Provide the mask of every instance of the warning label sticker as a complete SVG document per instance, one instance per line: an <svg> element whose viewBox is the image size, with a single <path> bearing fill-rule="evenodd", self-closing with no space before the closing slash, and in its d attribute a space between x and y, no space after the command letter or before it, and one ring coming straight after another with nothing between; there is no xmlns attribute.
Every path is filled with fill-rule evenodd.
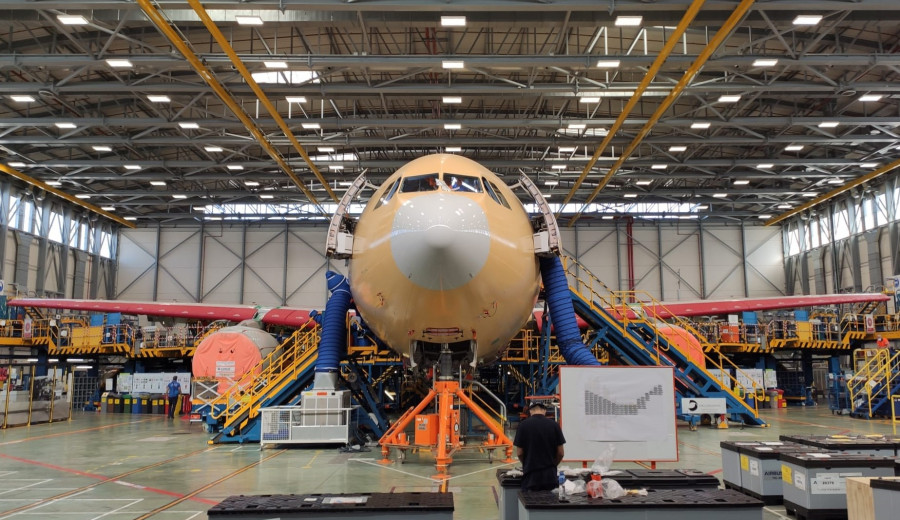
<svg viewBox="0 0 900 520"><path fill-rule="evenodd" d="M782 465L781 468L782 479L783 481L788 483L792 483L792 471L790 467L786 465Z"/></svg>
<svg viewBox="0 0 900 520"><path fill-rule="evenodd" d="M749 457L745 455L741 455L740 458L740 466L742 470L747 471L749 470Z"/></svg>
<svg viewBox="0 0 900 520"><path fill-rule="evenodd" d="M754 459L753 459L749 461L749 470L752 476L759 476L759 461Z"/></svg>
<svg viewBox="0 0 900 520"><path fill-rule="evenodd" d="M806 474L799 472L794 475L794 486L801 490L806 490Z"/></svg>

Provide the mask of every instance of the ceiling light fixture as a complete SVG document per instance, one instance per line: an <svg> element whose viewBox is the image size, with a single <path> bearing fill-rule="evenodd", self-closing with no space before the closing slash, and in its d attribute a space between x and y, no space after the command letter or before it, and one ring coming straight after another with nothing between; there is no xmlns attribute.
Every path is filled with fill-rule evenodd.
<svg viewBox="0 0 900 520"><path fill-rule="evenodd" d="M799 15L794 18L792 23L795 25L816 25L822 20L823 16L821 15Z"/></svg>
<svg viewBox="0 0 900 520"><path fill-rule="evenodd" d="M260 16L250 15L235 15L235 21L240 25L248 25L259 26L265 24Z"/></svg>
<svg viewBox="0 0 900 520"><path fill-rule="evenodd" d="M105 211L114 211L116 207L112 206L101 206L101 209Z"/></svg>
<svg viewBox="0 0 900 520"><path fill-rule="evenodd" d="M96 145L92 146L93 151L104 152L109 152L113 150L110 146L100 145Z"/></svg>
<svg viewBox="0 0 900 520"><path fill-rule="evenodd" d="M75 197L79 199L87 199L91 198L91 194L75 194Z"/></svg>
<svg viewBox="0 0 900 520"><path fill-rule="evenodd" d="M770 169L774 167L774 164L772 163L761 163L757 165L758 170L759 169Z"/></svg>
<svg viewBox="0 0 900 520"><path fill-rule="evenodd" d="M307 98L302 96L288 96L285 98L287 102L292 103L305 103L307 102Z"/></svg>
<svg viewBox="0 0 900 520"><path fill-rule="evenodd" d="M668 164L654 164L651 166L651 170L652 169L662 170L667 169Z"/></svg>
<svg viewBox="0 0 900 520"><path fill-rule="evenodd" d="M865 168L875 168L879 166L879 164L877 163L868 162L866 163L862 163L861 162L860 167Z"/></svg>
<svg viewBox="0 0 900 520"><path fill-rule="evenodd" d="M596 68L618 68L621 64L620 60L599 60L596 64Z"/></svg>
<svg viewBox="0 0 900 520"><path fill-rule="evenodd" d="M84 25L88 24L88 20L84 16L78 15L73 15L61 14L57 16L59 22L65 25Z"/></svg>
<svg viewBox="0 0 900 520"><path fill-rule="evenodd" d="M61 129L73 129L77 127L74 123L68 122L56 122L55 126Z"/></svg>
<svg viewBox="0 0 900 520"><path fill-rule="evenodd" d="M757 59L753 61L752 66L755 67L772 67L778 64L778 59L766 59L760 58L762 59Z"/></svg>
<svg viewBox="0 0 900 520"><path fill-rule="evenodd" d="M107 59L106 62L110 67L117 68L132 68L133 66L132 62L126 59Z"/></svg>
<svg viewBox="0 0 900 520"><path fill-rule="evenodd" d="M309 130L313 130L322 128L320 127L322 126L318 123L301 123L302 128Z"/></svg>
<svg viewBox="0 0 900 520"><path fill-rule="evenodd" d="M548 180L544 181L544 183L545 186L557 186L559 183L559 181L557 180Z"/></svg>
<svg viewBox="0 0 900 520"><path fill-rule="evenodd" d="M567 166L564 164L553 164L552 166L551 164L551 169L560 170L565 170Z"/></svg>
<svg viewBox="0 0 900 520"><path fill-rule="evenodd" d="M582 103L599 103L601 99L600 97L582 97L578 100Z"/></svg>
<svg viewBox="0 0 900 520"><path fill-rule="evenodd" d="M840 123L836 121L824 121L818 124L819 129L820 128L833 128L838 127Z"/></svg>
<svg viewBox="0 0 900 520"><path fill-rule="evenodd" d="M335 148L334 147L326 146L321 146L316 149L320 152L327 153L331 153L335 152Z"/></svg>
<svg viewBox="0 0 900 520"><path fill-rule="evenodd" d="M262 199L273 199L274 197L274 195L266 194L261 194L260 197Z"/></svg>
<svg viewBox="0 0 900 520"><path fill-rule="evenodd" d="M457 96L444 96L441 101L445 104L458 104L462 102L462 98Z"/></svg>
<svg viewBox="0 0 900 520"><path fill-rule="evenodd" d="M579 130L584 129L586 128L586 124L573 123L569 123L571 124L568 124L567 128L571 130Z"/></svg>
<svg viewBox="0 0 900 520"><path fill-rule="evenodd" d="M635 198L639 195L635 194L628 193L623 195L624 198Z"/></svg>
<svg viewBox="0 0 900 520"><path fill-rule="evenodd" d="M35 100L36 99L32 96L28 95L11 95L10 97L13 101L17 102L26 103L34 102Z"/></svg>
<svg viewBox="0 0 900 520"><path fill-rule="evenodd" d="M651 180L638 180L637 182L636 180L636 185L641 186L646 186L652 184L653 181Z"/></svg>
<svg viewBox="0 0 900 520"><path fill-rule="evenodd" d="M691 129L708 129L711 125L711 123L707 122L696 122L691 124Z"/></svg>
<svg viewBox="0 0 900 520"><path fill-rule="evenodd" d="M123 167L127 170L138 170L142 168L140 165L127 164Z"/></svg>
<svg viewBox="0 0 900 520"><path fill-rule="evenodd" d="M670 152L683 152L687 150L687 146L677 145L675 146L670 146L669 149Z"/></svg>
<svg viewBox="0 0 900 520"><path fill-rule="evenodd" d="M243 170L245 168L241 165L239 165L229 164L228 166L227 164L227 169L235 171Z"/></svg>
<svg viewBox="0 0 900 520"><path fill-rule="evenodd" d="M442 60L442 69L463 69L465 66L464 61L456 60Z"/></svg>
<svg viewBox="0 0 900 520"><path fill-rule="evenodd" d="M223 148L216 146L207 146L203 148L205 149L204 150L208 152L222 152Z"/></svg>
<svg viewBox="0 0 900 520"><path fill-rule="evenodd" d="M166 186L166 182L164 181L150 181L150 184L153 186Z"/></svg>
<svg viewBox="0 0 900 520"><path fill-rule="evenodd" d="M737 102L741 99L741 95L723 95L718 98L718 102L723 103L733 103Z"/></svg>
<svg viewBox="0 0 900 520"><path fill-rule="evenodd" d="M642 16L618 16L614 22L616 26L637 26L641 25L642 21Z"/></svg>
<svg viewBox="0 0 900 520"><path fill-rule="evenodd" d="M750 181L748 180L735 180L733 184L736 185L748 185Z"/></svg>
<svg viewBox="0 0 900 520"><path fill-rule="evenodd" d="M791 209L793 206L789 204L780 204L775 208L780 209Z"/></svg>
<svg viewBox="0 0 900 520"><path fill-rule="evenodd" d="M15 168L21 168L26 166L26 163L18 161L13 161L15 162L10 162L9 161L8 166Z"/></svg>
<svg viewBox="0 0 900 520"><path fill-rule="evenodd" d="M345 167L342 165L330 165L329 168L332 171L339 171L344 170Z"/></svg>
<svg viewBox="0 0 900 520"><path fill-rule="evenodd" d="M784 150L787 151L799 151L803 149L805 145L787 145Z"/></svg>
<svg viewBox="0 0 900 520"><path fill-rule="evenodd" d="M260 185L260 183L256 181L248 180L246 181L244 181L245 186L250 187L256 187Z"/></svg>
<svg viewBox="0 0 900 520"><path fill-rule="evenodd" d="M860 97L858 101L865 102L872 102L879 101L882 97L882 95L878 94L867 94Z"/></svg>
<svg viewBox="0 0 900 520"><path fill-rule="evenodd" d="M727 197L727 193L716 193L712 195L715 198L723 198Z"/></svg>
<svg viewBox="0 0 900 520"><path fill-rule="evenodd" d="M576 147L566 147L560 146L558 149L559 152L564 153L571 153L576 151Z"/></svg>
<svg viewBox="0 0 900 520"><path fill-rule="evenodd" d="M446 130L457 130L461 129L461 124L453 123L447 123L442 126Z"/></svg>
<svg viewBox="0 0 900 520"><path fill-rule="evenodd" d="M263 61L265 67L271 69L288 69L288 64L284 61Z"/></svg>
<svg viewBox="0 0 900 520"><path fill-rule="evenodd" d="M55 180L47 180L49 181L45 181L45 184L56 187L60 186L63 184L59 181Z"/></svg>
<svg viewBox="0 0 900 520"><path fill-rule="evenodd" d="M199 129L199 124L194 122L179 122L178 126L183 129Z"/></svg>
<svg viewBox="0 0 900 520"><path fill-rule="evenodd" d="M441 26L448 27L462 27L466 26L466 16L441 16Z"/></svg>
<svg viewBox="0 0 900 520"><path fill-rule="evenodd" d="M462 152L462 148L457 146L449 146L444 149L448 153L458 153Z"/></svg>
<svg viewBox="0 0 900 520"><path fill-rule="evenodd" d="M186 199L187 197L187 195L183 194L174 194L171 196L175 199Z"/></svg>
<svg viewBox="0 0 900 520"><path fill-rule="evenodd" d="M163 95L148 95L147 97L148 101L156 103L164 103L171 102L171 100L169 96Z"/></svg>

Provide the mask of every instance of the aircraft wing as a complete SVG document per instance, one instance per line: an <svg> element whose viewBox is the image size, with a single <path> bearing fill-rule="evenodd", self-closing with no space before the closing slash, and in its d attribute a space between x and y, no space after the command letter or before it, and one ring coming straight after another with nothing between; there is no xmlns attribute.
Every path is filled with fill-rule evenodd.
<svg viewBox="0 0 900 520"><path fill-rule="evenodd" d="M732 314L743 311L756 311L799 308L845 304L886 301L890 299L888 295L877 293L848 293L846 294L809 295L721 300L705 300L684 302L661 303L657 305L645 305L646 313L665 319L675 316L688 317L696 316Z"/></svg>
<svg viewBox="0 0 900 520"><path fill-rule="evenodd" d="M263 309L255 306L239 305L222 305L195 303L178 303L119 301L107 300L45 299L33 298L18 298L9 301L7 306L73 310L88 312L119 312L132 315L143 315L205 320L227 320L237 322L254 318L258 315L262 315L262 322L266 324L300 327L310 320L310 309L290 308Z"/></svg>

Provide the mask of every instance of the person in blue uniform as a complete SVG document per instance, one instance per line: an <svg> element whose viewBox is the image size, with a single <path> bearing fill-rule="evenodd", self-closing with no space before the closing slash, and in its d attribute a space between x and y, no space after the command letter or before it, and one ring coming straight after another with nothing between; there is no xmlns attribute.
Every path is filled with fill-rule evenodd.
<svg viewBox="0 0 900 520"><path fill-rule="evenodd" d="M169 418L174 418L175 409L177 402L179 396L181 392L181 385L177 380L177 376L173 376L172 380L167 386L167 394L169 406L168 415Z"/></svg>
<svg viewBox="0 0 900 520"><path fill-rule="evenodd" d="M522 421L517 429L514 441L517 451L517 457L522 462L523 468L522 491L549 490L558 487L557 470L557 465L563 460L565 439L559 425L553 420L546 417L546 408L541 402L533 402L529 408L529 417Z"/></svg>

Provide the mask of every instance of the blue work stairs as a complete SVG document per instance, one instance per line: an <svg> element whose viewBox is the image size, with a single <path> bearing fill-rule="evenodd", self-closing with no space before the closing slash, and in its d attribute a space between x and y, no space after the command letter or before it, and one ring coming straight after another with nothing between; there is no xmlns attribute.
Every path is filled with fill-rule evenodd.
<svg viewBox="0 0 900 520"><path fill-rule="evenodd" d="M900 352L882 348L880 349L862 349L856 352L862 354L867 361L859 367L848 385L852 406L850 415L854 417L869 419L877 417L893 417L892 402L895 396L900 397Z"/></svg>
<svg viewBox="0 0 900 520"><path fill-rule="evenodd" d="M647 314L649 308L660 308L660 304L645 294L639 294L632 291L612 291L589 271L571 259L566 258L566 267L570 282L575 281L569 288L576 314L596 332L588 347L592 348L598 344L606 346L612 355L625 364L643 366L668 366L674 369L678 417L689 419L680 409L681 398L725 398L727 415L731 420L747 425L768 426L759 416L756 407L756 389L746 389L730 372L740 373L740 369L714 346L705 342L703 335L685 320L674 318L672 325ZM692 335L691 342L699 342L701 348L690 354L681 345L689 342L679 340L678 335Z"/></svg>

